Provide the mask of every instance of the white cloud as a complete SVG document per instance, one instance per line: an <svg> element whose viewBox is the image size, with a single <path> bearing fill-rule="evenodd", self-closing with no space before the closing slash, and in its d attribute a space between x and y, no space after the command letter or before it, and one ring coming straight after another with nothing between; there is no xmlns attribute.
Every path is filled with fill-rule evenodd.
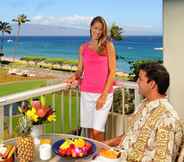
<svg viewBox="0 0 184 162"><path fill-rule="evenodd" d="M158 28L160 27L149 25L125 25L121 26L123 27L124 34L127 35L158 35L162 34L162 29Z"/></svg>
<svg viewBox="0 0 184 162"><path fill-rule="evenodd" d="M56 26L73 27L77 28L88 29L89 27L90 22L92 18L93 17L84 16L75 15L71 16L64 16L66 17L62 16L36 16L31 18L31 23L34 24L51 25Z"/></svg>

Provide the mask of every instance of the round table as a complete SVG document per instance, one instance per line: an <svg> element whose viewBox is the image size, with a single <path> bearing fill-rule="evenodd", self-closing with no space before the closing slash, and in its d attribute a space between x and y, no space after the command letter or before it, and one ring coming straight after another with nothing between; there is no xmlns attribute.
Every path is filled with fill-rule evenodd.
<svg viewBox="0 0 184 162"><path fill-rule="evenodd" d="M73 161L77 162L77 161L78 160L64 160L62 159L58 156L53 153L52 154L52 158L49 160L40 160L39 156L39 152L38 149L39 145L35 146L35 153L36 157L34 161L35 162L75 162ZM47 135L42 135L41 138L47 138L51 139L52 143L52 144L61 139L66 138L75 138L79 137L79 136L68 134L45 134ZM108 146L101 142L99 142L95 140L89 138L82 137L82 138L86 139L95 143L97 148L97 152L102 148L108 149L111 147L109 146ZM6 144L15 144L16 140L16 138L12 138L14 139L10 139L3 142ZM80 161L81 162L87 162L91 160L92 159L87 159L81 160L81 158L78 162ZM15 162L17 162L16 159Z"/></svg>

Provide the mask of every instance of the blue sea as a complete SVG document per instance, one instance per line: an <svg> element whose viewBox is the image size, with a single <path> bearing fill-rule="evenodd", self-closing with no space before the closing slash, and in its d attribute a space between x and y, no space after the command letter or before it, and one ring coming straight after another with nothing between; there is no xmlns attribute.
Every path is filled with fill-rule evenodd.
<svg viewBox="0 0 184 162"><path fill-rule="evenodd" d="M78 59L78 51L81 44L89 40L89 37L85 36L48 36L23 36L19 37L17 47L16 53L14 52L15 42L15 37L11 36L12 37L5 37L4 46L4 52L6 56L11 56L19 58L25 56L37 56L56 57L60 57L68 59ZM162 48L162 36L124 36L124 39L120 41L113 41L116 49L116 55L120 58L117 61L117 71L121 71L128 72L129 70L129 66L128 61L131 61L145 59L163 60L163 56L161 48Z"/></svg>

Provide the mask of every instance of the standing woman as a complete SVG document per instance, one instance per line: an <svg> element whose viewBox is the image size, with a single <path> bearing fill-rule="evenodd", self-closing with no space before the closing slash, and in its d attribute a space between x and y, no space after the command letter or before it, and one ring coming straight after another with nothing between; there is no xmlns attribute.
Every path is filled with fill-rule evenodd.
<svg viewBox="0 0 184 162"><path fill-rule="evenodd" d="M76 73L66 81L69 83L74 83L77 79L80 83L80 89L81 93L80 108L81 108L80 115L80 119L81 119L80 123L82 128L88 128L90 137L96 140L103 141L104 139L104 134L105 126L109 111L111 107L113 99L113 84L115 76L116 63L115 50L113 44L107 35L108 31L106 22L102 17L98 16L91 21L90 30L90 41L81 45L80 48L80 53L78 69Z"/></svg>

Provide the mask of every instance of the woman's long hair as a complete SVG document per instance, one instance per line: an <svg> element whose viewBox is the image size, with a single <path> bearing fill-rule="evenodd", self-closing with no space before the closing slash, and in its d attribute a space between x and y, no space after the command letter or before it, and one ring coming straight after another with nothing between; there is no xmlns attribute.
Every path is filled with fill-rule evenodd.
<svg viewBox="0 0 184 162"><path fill-rule="evenodd" d="M103 27L102 34L98 41L98 44L97 51L100 55L106 48L106 45L107 41L110 41L110 38L108 36L108 30L106 21L100 16L98 16L92 19L94 20L91 21L90 28L90 37L92 37L92 33L91 29L94 24L94 23L99 22L101 23Z"/></svg>

